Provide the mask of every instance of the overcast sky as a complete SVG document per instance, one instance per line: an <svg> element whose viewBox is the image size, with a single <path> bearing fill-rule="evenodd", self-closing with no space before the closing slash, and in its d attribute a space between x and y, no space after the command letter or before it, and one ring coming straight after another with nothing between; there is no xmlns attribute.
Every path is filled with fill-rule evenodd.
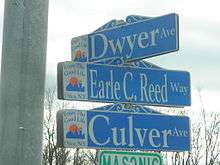
<svg viewBox="0 0 220 165"><path fill-rule="evenodd" d="M110 0L106 1L102 0L81 0L77 1L73 0L50 0L49 15L47 61L47 74L56 76L56 66L58 62L71 60L70 44L71 38L92 32L105 23L112 19L124 19L128 15L140 15L153 17L175 12L175 13L179 14L180 25L180 50L177 52L155 57L151 59L147 60L168 69L182 70L186 70L191 73L192 85L193 89L200 87L204 92L204 100L209 108L213 110L219 109L220 105L219 101L220 97L220 31L220 13L219 8L220 4L219 0L182 0L184 1L176 0ZM4 5L4 0L0 0L0 45L2 45L3 10ZM196 94L194 94L193 101L194 103L197 99Z"/></svg>

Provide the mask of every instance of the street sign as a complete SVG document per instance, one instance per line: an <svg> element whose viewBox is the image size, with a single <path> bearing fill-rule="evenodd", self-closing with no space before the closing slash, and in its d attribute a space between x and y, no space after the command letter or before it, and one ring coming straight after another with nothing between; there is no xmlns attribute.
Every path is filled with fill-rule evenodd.
<svg viewBox="0 0 220 165"><path fill-rule="evenodd" d="M105 151L100 150L98 154L98 165L137 165L163 165L162 157L159 153L153 152L155 153L139 152L132 152L114 151L109 151L105 150Z"/></svg>
<svg viewBox="0 0 220 165"><path fill-rule="evenodd" d="M80 62L94 62L106 59L123 58L129 61L133 61L145 58L147 58L179 50L178 18L178 14L170 14L164 16L146 19L142 21L133 22L107 29L107 30L99 30L93 33L73 38L71 42L72 60Z"/></svg>
<svg viewBox="0 0 220 165"><path fill-rule="evenodd" d="M108 65L130 65L139 67L150 68L162 69L162 68L154 64L141 60L139 60L131 62L126 63L127 61L122 57L118 58L110 58L104 59L100 61L95 61L95 63L103 64ZM125 24L134 22L143 21L143 19L150 19L142 16L136 16L130 15L132 16L127 16L126 21L128 21L127 23L122 20L112 20L106 23L102 26L98 28L95 32L99 32L105 30L112 29L114 27L118 27ZM87 62L85 61L79 61L82 62Z"/></svg>
<svg viewBox="0 0 220 165"><path fill-rule="evenodd" d="M176 116L160 115L156 114L117 112L96 111L88 110L90 111L80 110L60 110L57 115L57 136L58 146L69 148L86 148L109 149L122 149L143 150L166 151L189 151L191 147L190 146L190 131L189 118L185 116Z"/></svg>
<svg viewBox="0 0 220 165"><path fill-rule="evenodd" d="M108 102L135 103L148 105L175 106L188 106L191 104L190 91L190 76L188 72L157 69L148 69L135 67L125 66L116 66L87 63L68 62L58 63L58 98L68 100L94 101L101 102Z"/></svg>

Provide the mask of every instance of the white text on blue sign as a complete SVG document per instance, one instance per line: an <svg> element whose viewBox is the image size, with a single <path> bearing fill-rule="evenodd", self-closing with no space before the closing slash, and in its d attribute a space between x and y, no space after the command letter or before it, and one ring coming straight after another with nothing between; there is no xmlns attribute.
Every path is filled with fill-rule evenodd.
<svg viewBox="0 0 220 165"><path fill-rule="evenodd" d="M132 61L149 57L151 57L170 52L176 51L179 49L178 26L178 16L175 14L170 14L164 16L158 17L143 21L129 24L115 28L94 33L78 37L72 39L72 57L73 61L84 62L90 62L97 61L105 59L114 58L123 58Z"/></svg>
<svg viewBox="0 0 220 165"><path fill-rule="evenodd" d="M62 72L58 78L62 82L60 87L58 82L58 88L63 88L63 92L59 94L61 99L74 100L84 100L104 102L124 102L122 103L130 102L151 105L176 106L188 106L191 104L190 81L190 76L188 72L157 69L150 69L130 67L120 66L115 66L95 64L90 64L71 62L59 63L61 69L58 69L58 72Z"/></svg>
<svg viewBox="0 0 220 165"><path fill-rule="evenodd" d="M189 118L185 116L152 115L148 114L140 114L122 113L99 111L84 111L74 110L72 111L68 110L63 112L63 120L61 120L63 123L63 134L64 138L63 145L66 147L98 148L125 149L136 149L151 150L174 151L190 151L190 135Z"/></svg>

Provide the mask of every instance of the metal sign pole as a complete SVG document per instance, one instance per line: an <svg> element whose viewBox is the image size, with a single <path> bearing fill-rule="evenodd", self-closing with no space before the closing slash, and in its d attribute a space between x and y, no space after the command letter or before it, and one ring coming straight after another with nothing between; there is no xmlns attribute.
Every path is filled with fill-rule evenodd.
<svg viewBox="0 0 220 165"><path fill-rule="evenodd" d="M19 0L13 1L9 0L5 0L4 23L3 38L2 55L0 99L0 164L5 165L39 165L41 164L43 119L43 111L45 79L46 54L47 36L48 8L48 0Z"/></svg>

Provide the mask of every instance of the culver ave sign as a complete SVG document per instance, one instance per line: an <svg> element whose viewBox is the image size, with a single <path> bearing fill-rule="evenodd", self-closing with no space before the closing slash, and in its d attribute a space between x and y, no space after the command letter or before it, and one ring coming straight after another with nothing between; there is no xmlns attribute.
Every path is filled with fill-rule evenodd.
<svg viewBox="0 0 220 165"><path fill-rule="evenodd" d="M70 148L87 148L110 149L129 149L165 151L189 151L191 147L190 144L190 133L189 118L185 116L173 116L163 115L134 113L98 111L70 110L60 110L57 115L57 142L59 146Z"/></svg>
<svg viewBox="0 0 220 165"><path fill-rule="evenodd" d="M105 102L109 102L136 103L150 105L177 106L188 106L191 104L190 83L190 76L188 72L182 71L177 71L157 69L150 69L126 66L118 66L108 65L92 64L71 62L58 63L58 95L59 99L72 100L92 101Z"/></svg>
<svg viewBox="0 0 220 165"><path fill-rule="evenodd" d="M105 59L120 58L126 59L128 61L132 61L149 57L155 56L166 53L176 51L179 49L178 22L178 14L170 14L165 16L157 17L133 23L129 23L121 26L85 35L78 37L73 38L71 44L72 53L72 57L73 61L85 62L89 62L98 61Z"/></svg>

